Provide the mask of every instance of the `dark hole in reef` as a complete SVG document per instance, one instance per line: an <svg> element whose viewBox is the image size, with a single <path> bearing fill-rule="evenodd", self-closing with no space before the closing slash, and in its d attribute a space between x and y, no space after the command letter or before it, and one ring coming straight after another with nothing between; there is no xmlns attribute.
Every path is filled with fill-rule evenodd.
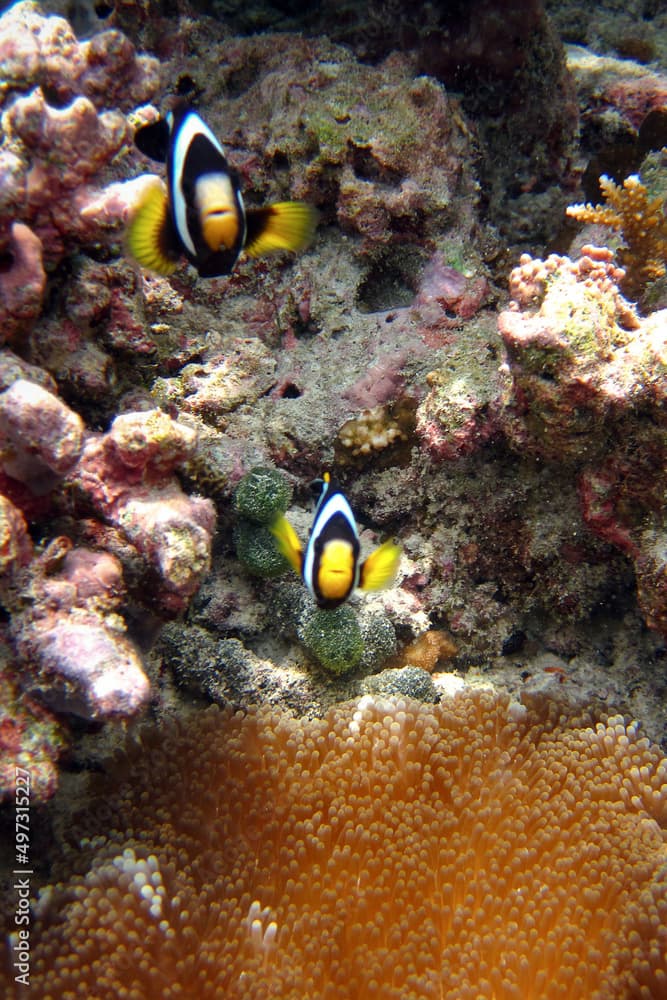
<svg viewBox="0 0 667 1000"><path fill-rule="evenodd" d="M114 254L112 248L101 244L90 244L81 250L83 254L90 259L98 263L108 263L113 260L115 260L117 255Z"/></svg>
<svg viewBox="0 0 667 1000"><path fill-rule="evenodd" d="M62 109L68 106L71 102L70 97L62 95L56 88L45 83L41 87L46 102L51 108L58 109Z"/></svg>
<svg viewBox="0 0 667 1000"><path fill-rule="evenodd" d="M527 638L526 633L522 630L517 630L512 633L502 642L501 653L504 656L512 655L520 651L523 647Z"/></svg>
<svg viewBox="0 0 667 1000"><path fill-rule="evenodd" d="M287 382L280 394L282 398L291 399L301 398L302 393L298 386L291 382Z"/></svg>
<svg viewBox="0 0 667 1000"><path fill-rule="evenodd" d="M360 146L350 142L349 146L352 166L355 174L360 180L375 181L390 184L399 184L403 176L399 172L389 169L379 162L369 146Z"/></svg>
<svg viewBox="0 0 667 1000"><path fill-rule="evenodd" d="M308 340L318 335L320 331L320 327L311 319L303 320L297 315L292 322L292 331L297 340Z"/></svg>
<svg viewBox="0 0 667 1000"><path fill-rule="evenodd" d="M272 157L272 165L275 169L279 170L283 170L289 168L289 159L286 154L276 150Z"/></svg>
<svg viewBox="0 0 667 1000"><path fill-rule="evenodd" d="M193 78L189 74L185 73L179 76L175 88L176 93L181 96L186 96L199 90Z"/></svg>
<svg viewBox="0 0 667 1000"><path fill-rule="evenodd" d="M418 287L419 274L425 261L425 255L415 248L400 247L389 250L372 262L368 271L358 288L356 303L359 310L363 313L383 312L408 306L412 303Z"/></svg>
<svg viewBox="0 0 667 1000"><path fill-rule="evenodd" d="M662 107L651 110L644 119L639 129L637 142L641 159L650 151L658 151L667 144L667 107Z"/></svg>
<svg viewBox="0 0 667 1000"><path fill-rule="evenodd" d="M103 2L98 2L94 4L94 10L96 15L99 19L103 20L110 16L114 9L114 5Z"/></svg>
<svg viewBox="0 0 667 1000"><path fill-rule="evenodd" d="M230 98L237 97L246 92L258 78L262 67L261 63L251 60L236 69L230 72L225 82L225 88L226 96Z"/></svg>
<svg viewBox="0 0 667 1000"><path fill-rule="evenodd" d="M0 273L8 273L14 265L14 255L9 251L0 252Z"/></svg>
<svg viewBox="0 0 667 1000"><path fill-rule="evenodd" d="M582 186L586 200L598 204L604 199L599 185L599 176L605 174L620 185L625 178L637 170L647 153L660 150L667 144L667 108L654 108L646 115L636 135L631 129L620 130L611 141L605 136L597 134L593 127L584 130L583 140L593 151L593 155L586 168L582 177Z"/></svg>

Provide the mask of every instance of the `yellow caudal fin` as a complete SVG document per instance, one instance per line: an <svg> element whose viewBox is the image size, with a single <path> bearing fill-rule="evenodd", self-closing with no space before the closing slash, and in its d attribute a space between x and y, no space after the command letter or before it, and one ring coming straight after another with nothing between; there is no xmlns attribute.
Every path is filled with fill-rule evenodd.
<svg viewBox="0 0 667 1000"><path fill-rule="evenodd" d="M129 254L142 266L165 276L171 274L176 268L178 255L173 246L171 221L169 217L167 192L164 183L156 175L155 183L150 185L139 202L132 216L126 235L126 243Z"/></svg>
<svg viewBox="0 0 667 1000"><path fill-rule="evenodd" d="M367 557L361 567L359 587L364 590L380 590L392 585L396 577L402 552L401 547L389 539Z"/></svg>
<svg viewBox="0 0 667 1000"><path fill-rule="evenodd" d="M301 544L293 527L284 515L279 515L269 527L276 540L279 550L298 574L302 572L303 554Z"/></svg>
<svg viewBox="0 0 667 1000"><path fill-rule="evenodd" d="M300 251L306 248L313 238L319 215L314 207L304 202L290 201L276 203L260 209L247 209L246 220L247 229L245 251L251 258L278 251Z"/></svg>

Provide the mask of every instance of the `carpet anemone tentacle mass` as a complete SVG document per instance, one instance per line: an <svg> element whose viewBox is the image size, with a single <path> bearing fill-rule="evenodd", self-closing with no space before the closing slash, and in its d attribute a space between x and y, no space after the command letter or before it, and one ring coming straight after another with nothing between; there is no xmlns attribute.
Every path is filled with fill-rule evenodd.
<svg viewBox="0 0 667 1000"><path fill-rule="evenodd" d="M619 1000L667 997L667 761L619 717L568 724L554 712L519 705L488 691L468 689L434 707L403 699L371 699L336 706L321 720L299 720L266 706L243 713L213 708L156 730L148 728L111 766L93 806L75 818L52 880L37 900L31 936L31 981L34 994L44 998L284 998L288 1000L418 1000L511 1000Z"/></svg>

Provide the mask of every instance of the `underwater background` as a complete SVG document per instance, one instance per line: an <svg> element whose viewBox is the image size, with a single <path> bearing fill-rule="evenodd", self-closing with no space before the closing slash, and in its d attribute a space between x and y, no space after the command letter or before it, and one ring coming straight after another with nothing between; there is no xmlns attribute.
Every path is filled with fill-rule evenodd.
<svg viewBox="0 0 667 1000"><path fill-rule="evenodd" d="M3 6L0 21L0 989L5 997L495 998L667 999L667 8L660 0L588 5L570 2L233 2L30 0ZM171 128L166 167L142 154L137 136L177 109L192 109L223 150L222 191L241 191L247 228L227 272L205 277L186 235L208 219L202 179L212 176L187 129ZM336 547L353 591L323 607L313 572L327 561L311 536L322 474L330 472L345 498L343 537L359 535L360 553ZM301 237L254 254L250 229L289 201L311 206ZM132 228L152 191L161 193L145 234L168 258L164 273L139 266ZM401 558L380 589L368 585L376 551Z"/></svg>

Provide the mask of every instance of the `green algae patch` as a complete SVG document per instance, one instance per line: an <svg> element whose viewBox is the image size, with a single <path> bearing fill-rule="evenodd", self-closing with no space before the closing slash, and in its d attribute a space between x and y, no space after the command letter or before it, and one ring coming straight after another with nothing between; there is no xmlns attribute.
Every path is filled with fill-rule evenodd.
<svg viewBox="0 0 667 1000"><path fill-rule="evenodd" d="M285 512L291 503L292 489L286 477L277 470L263 467L254 467L240 481L237 487L234 501L237 512L243 517L262 525L269 525L275 520L276 516Z"/></svg>
<svg viewBox="0 0 667 1000"><path fill-rule="evenodd" d="M354 613L348 605L343 605L333 610L317 610L309 617L300 630L299 638L311 655L328 671L337 675L343 675L351 671L360 663L364 650L364 641L360 626Z"/></svg>
<svg viewBox="0 0 667 1000"><path fill-rule="evenodd" d="M289 563L279 551L274 538L268 527L240 518L234 529L233 537L239 561L246 570L253 575L263 578L274 578L281 575L290 569Z"/></svg>

